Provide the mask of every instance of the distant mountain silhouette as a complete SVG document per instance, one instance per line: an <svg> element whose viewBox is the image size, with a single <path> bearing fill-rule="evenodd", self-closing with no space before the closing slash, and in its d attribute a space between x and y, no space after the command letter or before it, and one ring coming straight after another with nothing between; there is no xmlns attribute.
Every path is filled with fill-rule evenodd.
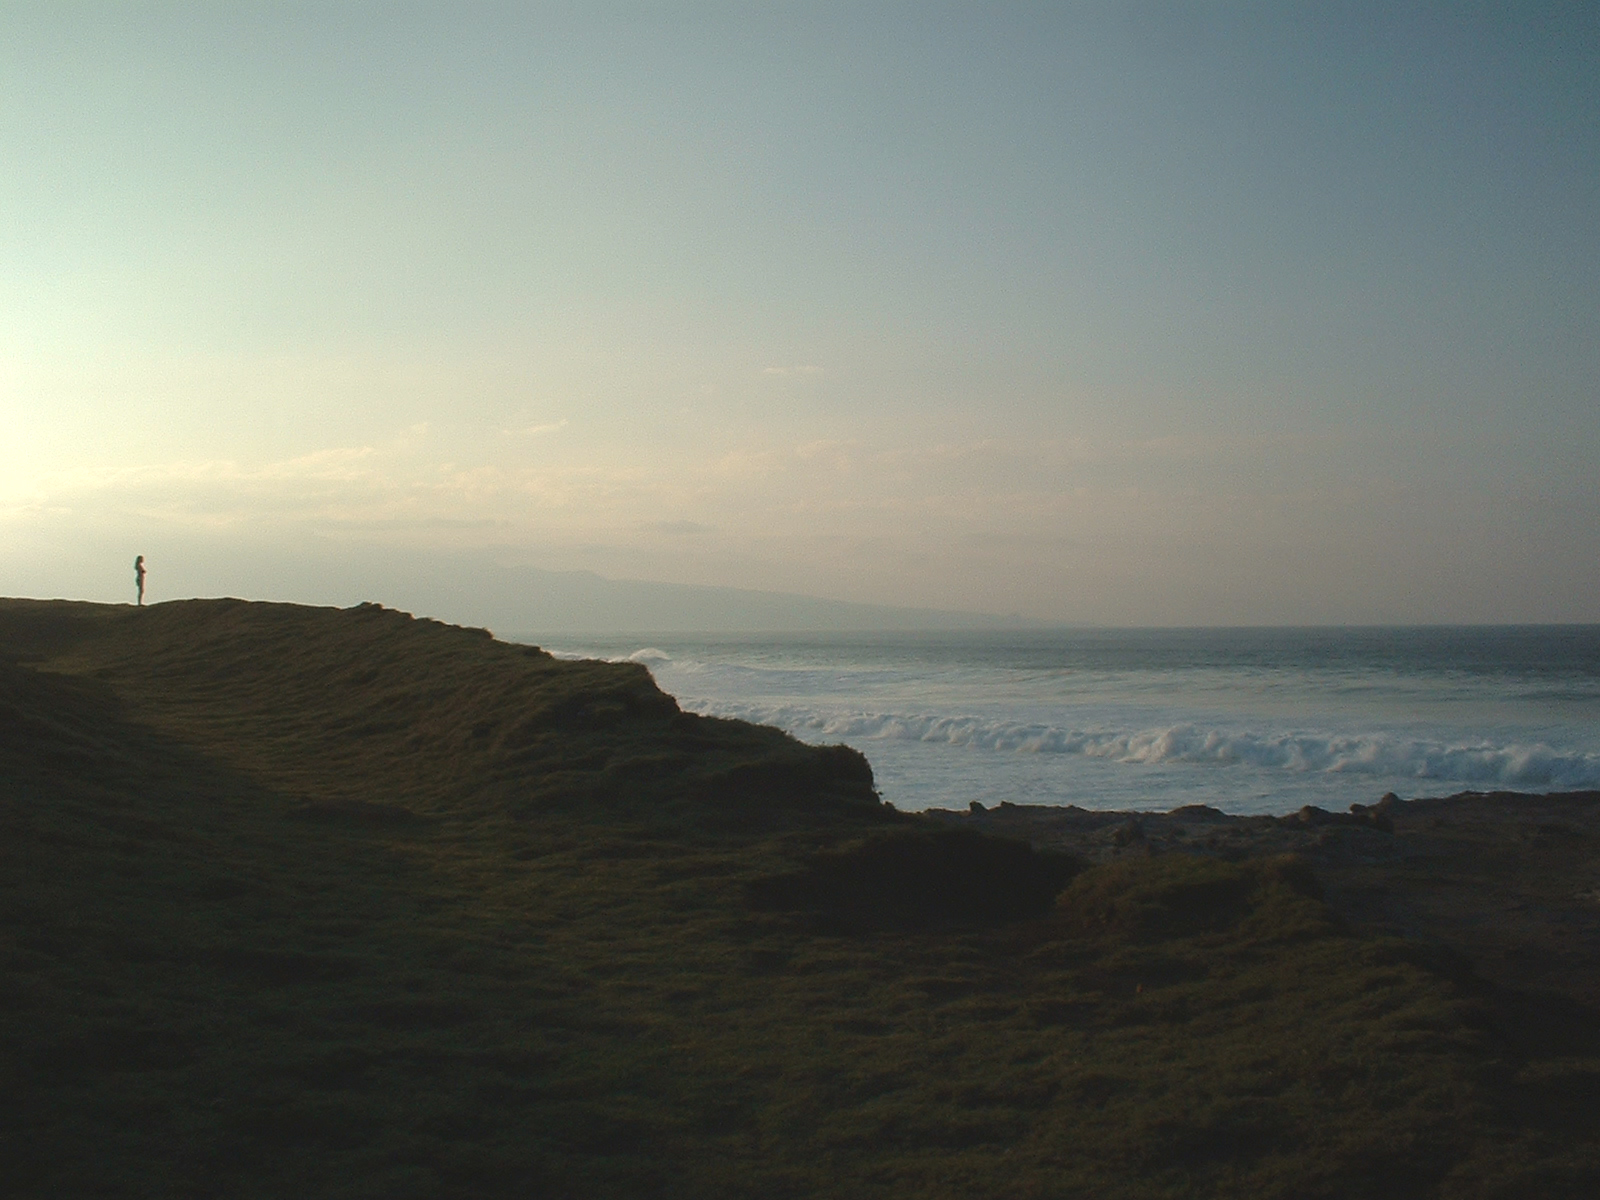
<svg viewBox="0 0 1600 1200"><path fill-rule="evenodd" d="M281 548L211 545L204 548L171 546L159 558L162 583L155 601L198 596L221 596L346 607L366 600L451 622L487 627L504 634L631 632L744 632L899 631L1038 627L1038 622L979 613L856 603L801 594L612 578L587 570L554 570L526 565L503 565L489 551L442 552L303 544L298 553Z"/></svg>
<svg viewBox="0 0 1600 1200"><path fill-rule="evenodd" d="M608 630L698 632L762 632L922 630L1019 627L1020 619L962 612L854 603L798 594L608 578L589 571L555 571L526 567L489 567L480 571L451 608L465 612L482 604L484 624L511 632L596 632Z"/></svg>

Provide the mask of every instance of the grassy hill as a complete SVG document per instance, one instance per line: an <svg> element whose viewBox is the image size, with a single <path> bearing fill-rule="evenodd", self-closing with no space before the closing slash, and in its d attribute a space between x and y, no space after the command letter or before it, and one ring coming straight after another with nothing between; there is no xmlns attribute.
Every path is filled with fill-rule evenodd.
<svg viewBox="0 0 1600 1200"><path fill-rule="evenodd" d="M1345 933L1296 859L1227 863L1170 855L1097 867L896 813L877 802L866 761L846 748L808 748L774 730L680 713L638 665L571 662L374 606L343 610L203 600L136 608L0 600L0 1154L10 1194L45 1197L824 1196L1589 1196L1600 1183L1600 1050L1589 1014L1540 1008L1483 986L1426 948Z"/></svg>

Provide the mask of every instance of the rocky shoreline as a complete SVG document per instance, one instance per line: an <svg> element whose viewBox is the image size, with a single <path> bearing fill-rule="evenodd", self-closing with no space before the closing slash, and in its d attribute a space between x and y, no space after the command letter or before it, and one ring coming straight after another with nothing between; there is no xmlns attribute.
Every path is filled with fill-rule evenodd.
<svg viewBox="0 0 1600 1200"><path fill-rule="evenodd" d="M1477 976L1500 986L1559 995L1600 1008L1600 791L1536 795L1493 791L1402 801L1392 795L1342 814L1309 807L1286 817L1228 815L1206 806L1187 806L1165 813L1004 804L988 809L975 803L968 812L933 810L928 816L947 823L1026 840L1037 848L1066 851L1095 862L1166 853L1186 853L1233 859L1290 853L1302 856L1312 866L1329 905L1356 932L1416 939L1459 957Z"/></svg>

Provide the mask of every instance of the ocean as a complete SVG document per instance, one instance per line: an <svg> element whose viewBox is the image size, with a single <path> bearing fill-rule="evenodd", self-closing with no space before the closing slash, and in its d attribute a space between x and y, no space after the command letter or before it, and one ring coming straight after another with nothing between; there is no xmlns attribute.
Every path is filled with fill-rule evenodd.
<svg viewBox="0 0 1600 1200"><path fill-rule="evenodd" d="M529 639L561 656L640 661L685 710L775 725L810 743L848 743L867 754L884 798L905 811L1014 803L1162 811L1186 804L1206 804L1229 813L1287 813L1309 804L1339 811L1393 791L1405 799L1471 790L1600 790L1600 626L1121 630L808 635L549 636Z"/></svg>

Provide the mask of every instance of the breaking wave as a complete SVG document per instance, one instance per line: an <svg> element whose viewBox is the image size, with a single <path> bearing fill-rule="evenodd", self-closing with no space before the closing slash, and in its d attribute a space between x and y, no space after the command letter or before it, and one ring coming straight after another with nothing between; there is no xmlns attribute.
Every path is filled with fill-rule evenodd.
<svg viewBox="0 0 1600 1200"><path fill-rule="evenodd" d="M1556 750L1544 744L1451 743L1388 733L1267 732L1203 727L1186 723L1137 730L1083 729L964 716L822 711L797 705L768 705L718 701L684 701L686 710L778 726L808 740L836 739L914 741L1005 752L1077 755L1132 764L1185 763L1249 766L1291 772L1405 777L1517 788L1576 789L1600 787L1600 754Z"/></svg>
<svg viewBox="0 0 1600 1200"><path fill-rule="evenodd" d="M556 659L566 661L578 661L595 660L618 663L631 662L642 663L648 667L655 668L673 662L672 657L662 650L647 647L623 656L613 656L597 655L582 651L574 651L555 649L547 651Z"/></svg>

